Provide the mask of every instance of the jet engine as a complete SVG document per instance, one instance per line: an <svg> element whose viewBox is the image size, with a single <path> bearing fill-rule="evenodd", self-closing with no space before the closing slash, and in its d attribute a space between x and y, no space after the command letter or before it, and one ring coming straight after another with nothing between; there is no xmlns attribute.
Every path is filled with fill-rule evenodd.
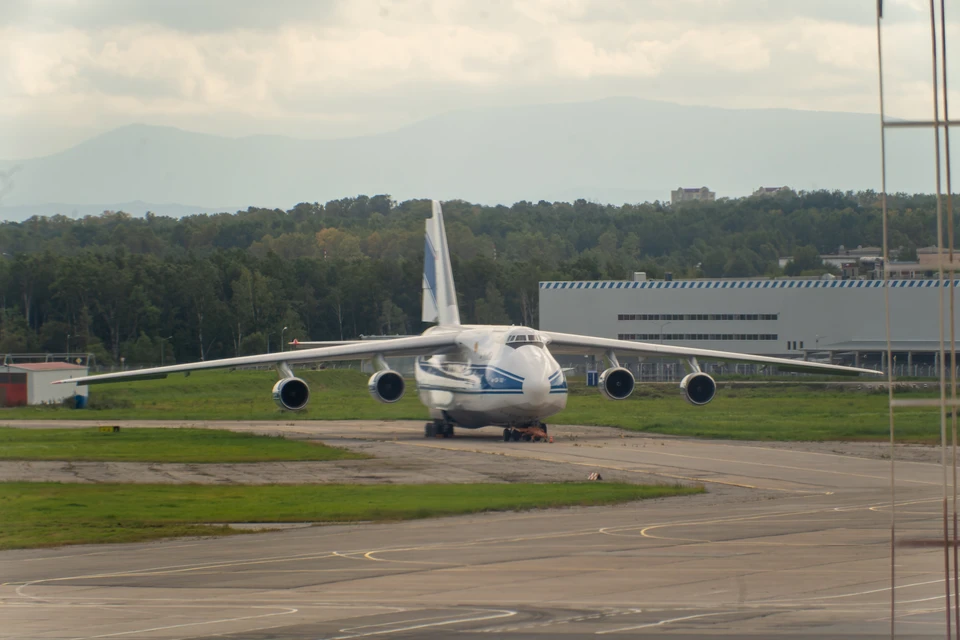
<svg viewBox="0 0 960 640"><path fill-rule="evenodd" d="M713 399L716 393L716 383L712 377L705 373L699 372L689 374L682 379L680 386L684 398L691 404L698 406L706 405Z"/></svg>
<svg viewBox="0 0 960 640"><path fill-rule="evenodd" d="M395 371L391 370L382 370L372 375L368 382L368 388L372 396L381 403L394 403L401 399L404 393L405 385L402 376Z"/></svg>
<svg viewBox="0 0 960 640"><path fill-rule="evenodd" d="M275 403L281 408L286 410L295 411L303 409L306 405L309 399L310 392L307 383L301 379L293 377L288 377L280 380L274 385L272 393Z"/></svg>
<svg viewBox="0 0 960 640"><path fill-rule="evenodd" d="M602 393L606 398L614 400L621 400L627 398L633 392L635 385L635 379L631 372L625 368L621 367L614 367L603 371L599 377L598 384Z"/></svg>

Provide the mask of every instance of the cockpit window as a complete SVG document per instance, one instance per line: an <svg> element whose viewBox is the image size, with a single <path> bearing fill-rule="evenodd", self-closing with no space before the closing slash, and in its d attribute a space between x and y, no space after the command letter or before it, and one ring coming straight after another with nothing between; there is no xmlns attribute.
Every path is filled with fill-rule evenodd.
<svg viewBox="0 0 960 640"><path fill-rule="evenodd" d="M521 346L531 345L539 347L543 347L543 343L538 334L513 334L507 336L505 341L507 345L513 348L517 348Z"/></svg>

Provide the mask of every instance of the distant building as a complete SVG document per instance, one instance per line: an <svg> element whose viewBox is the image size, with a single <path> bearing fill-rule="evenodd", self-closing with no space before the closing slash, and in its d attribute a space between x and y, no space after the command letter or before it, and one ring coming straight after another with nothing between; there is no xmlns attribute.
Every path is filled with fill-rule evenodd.
<svg viewBox="0 0 960 640"><path fill-rule="evenodd" d="M753 197L762 196L774 195L778 193L785 192L792 192L791 188L787 186L781 186L779 187L761 187L752 193Z"/></svg>
<svg viewBox="0 0 960 640"><path fill-rule="evenodd" d="M865 247L859 246L854 249L847 249L841 245L838 249L837 253L831 254L821 254L820 256L824 264L833 266L842 269L847 265L854 263L859 263L864 266L872 268L878 261L882 261L882 249L879 247ZM792 256L779 257L778 261L780 268L784 268L788 262L793 260Z"/></svg>
<svg viewBox="0 0 960 640"><path fill-rule="evenodd" d="M671 204L676 204L680 202L691 201L713 201L717 198L715 192L711 191L705 186L700 188L679 188L671 192Z"/></svg>
<svg viewBox="0 0 960 640"><path fill-rule="evenodd" d="M941 291L939 279L917 278L887 280L824 277L617 281L540 281L539 286L540 329L600 337L783 357L810 358L871 368L886 368L888 316L896 375L936 375L939 358L939 330L938 307ZM652 357L644 362L621 355L620 363L642 377L664 375ZM703 357L698 363L709 371L722 365ZM685 376L683 366L672 366L667 375ZM727 372L757 372L742 365L727 368ZM851 275L859 272L859 261L848 262ZM569 360L570 365L585 362L581 356ZM960 314L960 296L954 302L954 311ZM889 317L886 310L886 293L889 297ZM952 280L954 286L960 287L960 280Z"/></svg>
<svg viewBox="0 0 960 640"><path fill-rule="evenodd" d="M11 406L47 404L55 404L77 395L87 396L88 386L79 387L75 384L52 385L53 381L88 375L88 367L62 362L36 362L0 365L0 406Z"/></svg>

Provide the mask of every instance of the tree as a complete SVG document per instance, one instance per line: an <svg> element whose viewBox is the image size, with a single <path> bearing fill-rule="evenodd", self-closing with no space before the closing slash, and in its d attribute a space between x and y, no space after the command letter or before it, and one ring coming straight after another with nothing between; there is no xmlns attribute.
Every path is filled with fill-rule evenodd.
<svg viewBox="0 0 960 640"><path fill-rule="evenodd" d="M335 228L328 228L316 233L316 241L322 256L326 259L337 260L355 260L362 257L359 239L351 233Z"/></svg>
<svg viewBox="0 0 960 640"><path fill-rule="evenodd" d="M510 320L505 308L503 296L493 283L491 282L487 284L485 292L485 297L476 300L475 307L476 322L479 324L509 324Z"/></svg>
<svg viewBox="0 0 960 640"><path fill-rule="evenodd" d="M757 275L758 272L751 259L752 252L748 250L741 250L734 253L724 267L724 276L734 278L751 277Z"/></svg>
<svg viewBox="0 0 960 640"><path fill-rule="evenodd" d="M817 249L812 244L795 249L793 259L788 261L784 268L785 275L794 276L800 275L802 272L815 271L823 269L823 261Z"/></svg>
<svg viewBox="0 0 960 640"><path fill-rule="evenodd" d="M714 278L723 277L728 260L726 252L716 247L706 254L701 264L701 269L706 277Z"/></svg>
<svg viewBox="0 0 960 640"><path fill-rule="evenodd" d="M397 333L406 333L407 316L402 309L390 300L385 300L382 304L382 311L379 319L380 333L387 335L391 335Z"/></svg>
<svg viewBox="0 0 960 640"><path fill-rule="evenodd" d="M905 262L918 262L918 256L916 247L911 245L906 246L901 246L899 251L898 260Z"/></svg>

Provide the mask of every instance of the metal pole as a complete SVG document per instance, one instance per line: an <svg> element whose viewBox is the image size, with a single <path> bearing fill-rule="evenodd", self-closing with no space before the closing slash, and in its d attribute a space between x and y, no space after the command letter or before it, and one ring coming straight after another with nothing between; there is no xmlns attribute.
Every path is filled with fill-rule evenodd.
<svg viewBox="0 0 960 640"><path fill-rule="evenodd" d="M161 366L164 366L165 347L164 343L166 339L167 340L172 339L173 335L168 337L160 337L161 355Z"/></svg>
<svg viewBox="0 0 960 640"><path fill-rule="evenodd" d="M878 65L878 78L881 143L881 194L884 273L885 318L887 342L886 348L889 355L892 351L889 292L889 279L886 267L889 263L888 224L885 138L885 110L884 101L881 26L882 10L882 0L877 0L876 24ZM895 637L896 582L895 561L896 508L895 475L895 435L893 405L893 384L892 373L888 373L888 397L890 460L890 634L891 640ZM860 352L855 351L855 366L859 366Z"/></svg>
<svg viewBox="0 0 960 640"><path fill-rule="evenodd" d="M956 343L955 326L955 306L954 235L954 223L952 193L950 126L944 126L944 150L947 197L947 217L948 243L951 285L949 291L950 356L951 368L951 439L953 475L952 479L953 489L952 503L953 519L953 536L952 540L954 580L954 616L955 628L960 635L960 559L958 559L958 521L957 508L958 504L957 473L958 452L957 447L958 434L956 409L957 391ZM944 121L949 122L948 78L947 67L945 1L941 0L940 4L941 24L941 65L943 92ZM942 248L939 248L938 263L943 264Z"/></svg>
<svg viewBox="0 0 960 640"><path fill-rule="evenodd" d="M945 283L942 257L943 239L943 212L941 182L941 159L938 60L936 36L936 16L934 0L929 0L932 58L932 78L933 116L935 140L935 168L938 258L939 270L939 312L940 398L941 456L943 492L942 501L942 513L943 521L945 610L948 640L952 637L952 615L950 607L951 600L948 504L946 401L945 336L943 319L945 300Z"/></svg>

